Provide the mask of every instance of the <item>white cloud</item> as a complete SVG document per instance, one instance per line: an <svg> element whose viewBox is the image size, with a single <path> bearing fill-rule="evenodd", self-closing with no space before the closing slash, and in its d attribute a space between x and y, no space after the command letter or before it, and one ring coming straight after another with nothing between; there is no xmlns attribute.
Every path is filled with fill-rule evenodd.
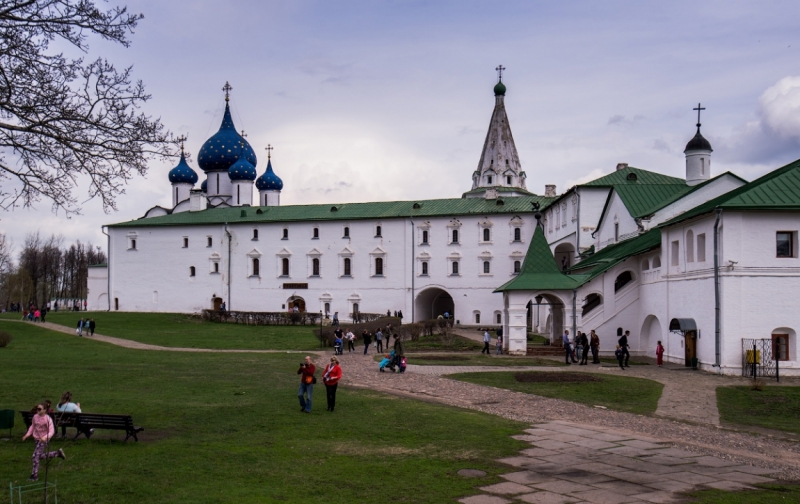
<svg viewBox="0 0 800 504"><path fill-rule="evenodd" d="M786 76L764 91L758 102L760 115L765 125L773 131L783 137L789 137L800 138L800 76Z"/></svg>

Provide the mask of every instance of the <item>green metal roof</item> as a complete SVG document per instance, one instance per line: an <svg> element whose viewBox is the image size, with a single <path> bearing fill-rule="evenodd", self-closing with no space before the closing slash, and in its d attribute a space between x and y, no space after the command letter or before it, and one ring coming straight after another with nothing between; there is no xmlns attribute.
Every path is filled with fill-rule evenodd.
<svg viewBox="0 0 800 504"><path fill-rule="evenodd" d="M511 192L515 192L522 193L528 195L535 195L535 194L525 189L516 187L500 186L493 186L491 187L480 187L463 193L462 197L465 197L465 195L483 193L489 189L493 189L500 193ZM555 198L548 198L549 200L553 200Z"/></svg>
<svg viewBox="0 0 800 504"><path fill-rule="evenodd" d="M541 226L537 225L520 272L516 277L494 291L498 292L518 290L571 290L577 287L582 283L583 275L565 275L559 268L550 249Z"/></svg>
<svg viewBox="0 0 800 504"><path fill-rule="evenodd" d="M617 193L633 218L638 218L652 215L653 213L667 204L666 202L671 202L690 192L693 188L684 183L680 185L676 184L668 184L658 185L654 184L642 185L637 184L629 185L620 185L613 188Z"/></svg>
<svg viewBox="0 0 800 504"><path fill-rule="evenodd" d="M633 167L626 167L594 180L580 185L586 187L613 187L622 184L642 184L651 185L655 184L660 185L687 185L684 179L669 176ZM629 181L628 176L633 173L636 177L636 181Z"/></svg>
<svg viewBox="0 0 800 504"><path fill-rule="evenodd" d="M606 247L568 269L569 273L577 273L584 277L583 283L592 279L628 258L654 249L661 246L661 234L660 229L654 228L636 237Z"/></svg>
<svg viewBox="0 0 800 504"><path fill-rule="evenodd" d="M666 226L714 211L716 207L735 210L800 210L800 160L796 160L755 180L714 199L708 201L660 225L660 227Z"/></svg>
<svg viewBox="0 0 800 504"><path fill-rule="evenodd" d="M184 212L148 218L144 218L110 225L109 227L137 227L251 223L340 220L384 219L411 217L419 218L443 216L505 214L528 213L532 211L532 203L537 202L544 208L554 199L536 195L530 196L507 197L494 200L487 200L480 198L469 198L384 202L275 206L213 208L195 212Z"/></svg>

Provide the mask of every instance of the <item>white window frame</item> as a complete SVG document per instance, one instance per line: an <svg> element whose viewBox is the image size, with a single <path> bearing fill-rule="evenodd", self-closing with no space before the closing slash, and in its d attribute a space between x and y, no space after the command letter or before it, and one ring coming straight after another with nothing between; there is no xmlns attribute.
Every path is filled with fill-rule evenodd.
<svg viewBox="0 0 800 504"><path fill-rule="evenodd" d="M277 259L276 264L277 271L276 272L276 278L291 278L291 272L292 262L291 258L292 254L290 250L284 248L275 255ZM283 259L288 259L288 274L284 275L283 272Z"/></svg>
<svg viewBox="0 0 800 504"><path fill-rule="evenodd" d="M263 270L263 262L261 259L262 254L259 250L254 248L254 249L247 253L248 261L248 277L260 278ZM254 259L257 259L259 262L259 271L257 274L254 270Z"/></svg>
<svg viewBox="0 0 800 504"><path fill-rule="evenodd" d="M322 262L321 260L322 252L315 248L307 253L307 278L322 278ZM314 275L313 264L314 259L319 260L319 275Z"/></svg>
<svg viewBox="0 0 800 504"><path fill-rule="evenodd" d="M221 262L221 256L218 252L213 252L209 257L209 274L221 274L220 264ZM216 271L214 265L216 264L217 266Z"/></svg>
<svg viewBox="0 0 800 504"><path fill-rule="evenodd" d="M479 234L479 240L478 240L480 244L492 244L494 236L493 235L493 222L485 217L478 222ZM489 230L489 241L484 240L484 230Z"/></svg>
<svg viewBox="0 0 800 504"><path fill-rule="evenodd" d="M370 276L373 277L385 278L387 275L387 253L382 247L378 247L371 252L370 253ZM383 272L380 274L377 273L377 265L376 261L378 258L382 259L382 268ZM351 268L352 270L352 263Z"/></svg>
<svg viewBox="0 0 800 504"><path fill-rule="evenodd" d="M345 247L339 254L339 278L354 278L354 253L349 247ZM350 274L345 274L345 259L350 259Z"/></svg>
<svg viewBox="0 0 800 504"><path fill-rule="evenodd" d="M448 232L447 241L448 245L460 245L461 243L462 234L461 232L462 224L460 220L454 218L449 221L447 226ZM454 241L453 238L453 232L456 231L458 235L458 239Z"/></svg>

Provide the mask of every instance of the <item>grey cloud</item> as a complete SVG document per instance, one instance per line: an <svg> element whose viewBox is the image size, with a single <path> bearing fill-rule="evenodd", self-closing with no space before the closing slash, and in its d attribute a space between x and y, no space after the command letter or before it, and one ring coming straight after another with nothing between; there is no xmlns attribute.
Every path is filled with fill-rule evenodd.
<svg viewBox="0 0 800 504"><path fill-rule="evenodd" d="M655 139L652 145L652 149L663 152L667 153L671 153L672 149L666 141L662 139Z"/></svg>

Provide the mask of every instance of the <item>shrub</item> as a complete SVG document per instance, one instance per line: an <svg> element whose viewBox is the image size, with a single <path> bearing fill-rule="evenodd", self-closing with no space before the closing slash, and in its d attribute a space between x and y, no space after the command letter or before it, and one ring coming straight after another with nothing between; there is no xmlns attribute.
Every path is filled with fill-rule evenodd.
<svg viewBox="0 0 800 504"><path fill-rule="evenodd" d="M751 384L750 389L754 391L763 391L765 386L765 382L762 380L758 379L754 379Z"/></svg>
<svg viewBox="0 0 800 504"><path fill-rule="evenodd" d="M11 334L5 331L0 331L0 348L3 348L7 346L11 342L13 338Z"/></svg>

